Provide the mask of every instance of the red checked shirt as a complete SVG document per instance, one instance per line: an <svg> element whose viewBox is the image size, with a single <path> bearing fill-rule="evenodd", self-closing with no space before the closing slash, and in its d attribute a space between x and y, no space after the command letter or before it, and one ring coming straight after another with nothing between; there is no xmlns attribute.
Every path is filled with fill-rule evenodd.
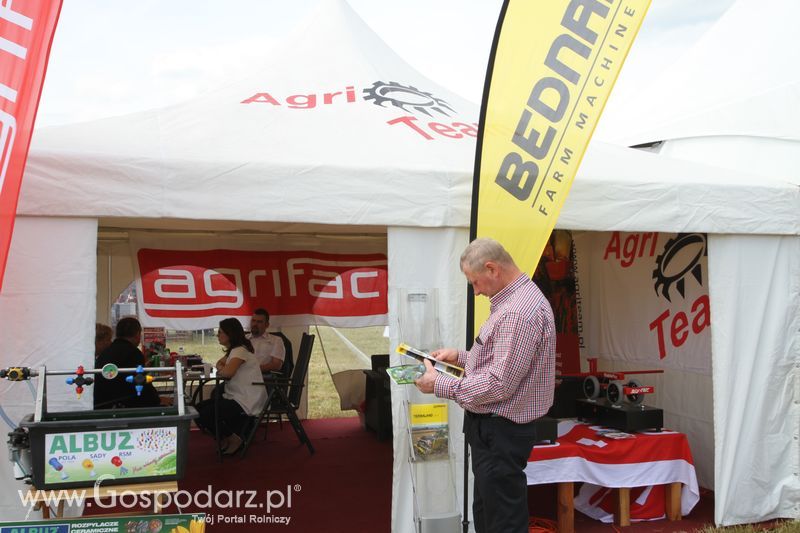
<svg viewBox="0 0 800 533"><path fill-rule="evenodd" d="M465 377L460 380L444 374L437 375L434 391L436 396L453 400L472 413L493 413L518 423L526 423L544 415L553 404L555 355L555 327L551 306L537 286L524 274L490 298L490 315L469 351L459 351L459 364L465 368Z"/></svg>

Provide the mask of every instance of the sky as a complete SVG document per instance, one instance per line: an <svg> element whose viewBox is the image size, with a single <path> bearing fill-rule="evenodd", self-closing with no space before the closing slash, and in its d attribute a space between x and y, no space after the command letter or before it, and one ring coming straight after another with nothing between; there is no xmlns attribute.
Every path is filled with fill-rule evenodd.
<svg viewBox="0 0 800 533"><path fill-rule="evenodd" d="M250 65L262 63L272 50L321 0L138 0L65 0L52 47L36 128L126 114L181 102L246 74ZM369 26L406 61L429 78L473 102L480 103L491 44L502 0L348 0L350 5ZM654 0L610 99L605 115L613 114L615 107L646 87L655 75L683 55L735 0Z"/></svg>

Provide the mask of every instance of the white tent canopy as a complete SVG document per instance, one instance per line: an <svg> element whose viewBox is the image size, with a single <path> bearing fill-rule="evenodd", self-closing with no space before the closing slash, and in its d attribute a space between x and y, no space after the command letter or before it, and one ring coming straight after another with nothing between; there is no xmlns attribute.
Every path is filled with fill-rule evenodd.
<svg viewBox="0 0 800 533"><path fill-rule="evenodd" d="M44 213L69 205L70 216L151 217L363 225L455 226L468 219L468 205L452 197L459 192L466 199L470 187L464 173L473 157L478 114L475 106L421 76L384 44L345 3L328 2L247 78L178 106L38 132L20 209L21 213Z"/></svg>
<svg viewBox="0 0 800 533"><path fill-rule="evenodd" d="M0 303L8 332L16 332L19 357L4 356L7 363L42 359L41 352L26 348L26 338L61 354L57 367L89 363L92 339L88 331L71 334L34 329L16 309L38 304L39 292L26 278L24 261L52 253L54 272L65 265L109 289L101 264L130 260L124 247L90 256L69 244L73 234L93 241L98 227L159 228L167 230L366 233L386 235L389 260L389 323L393 347L399 340L408 313L401 296L411 289L436 293L434 310L439 322L437 344L464 346L466 290L456 260L467 239L478 108L421 76L395 54L342 2L330 2L249 77L186 103L154 111L40 131L35 135L20 199L18 226L10 255L9 274ZM715 388L742 350L752 348L762 365L752 375L766 374L761 383L798 391L797 340L800 292L800 198L797 185L782 177L766 178L593 142L557 224L560 228L595 231L709 232L714 377ZM743 493L725 494L725 513L738 504L749 522L790 513L799 453L789 428L772 425L778 458L764 472L768 479ZM393 531L414 531L403 397L409 392L396 388L393 392L395 431ZM95 287L74 286L71 276L51 275L51 290L63 293L89 317L95 312ZM789 395L771 404L769 389L756 389L750 417L799 417ZM695 456L709 484L728 487L740 466L720 460L718 448L713 474L710 456ZM699 436L711 447L738 430L740 419L726 416L727 405L715 404L714 435ZM749 323L755 300L735 301L736 294L768 296L758 312L781 309L785 327ZM775 263L770 277L754 273L755 263L741 260L741 249ZM451 411L451 447L461 454L460 415ZM738 437L734 445L752 457L758 452ZM46 242L30 237L38 232L50 235ZM782 486L792 488L784 496L774 491ZM746 503L767 500L761 508ZM737 398L725 398L735 408Z"/></svg>
<svg viewBox="0 0 800 533"><path fill-rule="evenodd" d="M666 69L628 105L624 116L614 117L613 137L627 146L669 139L715 136L744 136L800 141L800 73L796 67L800 62L800 48L793 37L796 21L800 16L800 4L789 0L740 0L733 5L707 33L678 61Z"/></svg>

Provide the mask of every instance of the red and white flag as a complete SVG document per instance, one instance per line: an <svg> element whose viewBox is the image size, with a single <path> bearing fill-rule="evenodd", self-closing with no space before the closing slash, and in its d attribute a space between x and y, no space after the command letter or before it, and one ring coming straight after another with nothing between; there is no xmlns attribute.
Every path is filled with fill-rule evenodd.
<svg viewBox="0 0 800 533"><path fill-rule="evenodd" d="M0 289L2 284L13 228L19 192L47 64L51 44L61 7L61 0L0 0Z"/></svg>

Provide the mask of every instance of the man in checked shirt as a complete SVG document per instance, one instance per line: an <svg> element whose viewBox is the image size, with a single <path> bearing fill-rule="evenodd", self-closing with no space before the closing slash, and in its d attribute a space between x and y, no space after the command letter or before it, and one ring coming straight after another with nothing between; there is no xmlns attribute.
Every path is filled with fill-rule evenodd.
<svg viewBox="0 0 800 533"><path fill-rule="evenodd" d="M465 409L464 432L473 454L472 460L474 479L473 514L476 532L523 533L528 531L527 482L524 470L533 444L537 441L534 420L544 415L552 405L555 380L555 326L551 307L537 286L518 268L509 254L497 241L483 237L470 243L461 256L460 267L477 296L484 295L490 298L490 314L469 351L446 348L431 352L436 359L464 367L466 375L460 380L436 371L429 362L425 362L427 371L415 382L420 391L455 401Z"/></svg>

